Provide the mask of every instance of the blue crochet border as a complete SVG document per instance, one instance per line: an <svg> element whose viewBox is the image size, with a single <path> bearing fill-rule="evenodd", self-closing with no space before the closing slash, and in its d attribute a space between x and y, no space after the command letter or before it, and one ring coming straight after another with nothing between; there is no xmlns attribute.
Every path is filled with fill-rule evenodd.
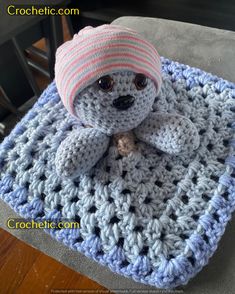
<svg viewBox="0 0 235 294"><path fill-rule="evenodd" d="M114 272L128 277L132 277L135 281L162 288L172 288L182 284L186 284L191 277L201 270L203 266L207 264L209 259L216 249L217 244L224 232L225 227L232 213L235 209L235 179L227 171L219 178L219 184L222 184L226 190L223 195L215 194L212 198L210 203L212 208L216 210L218 216L216 220L211 212L200 217L198 223L205 231L208 242L199 234L195 232L185 241L190 249L193 253L195 257L191 261L187 258L183 256L178 256L169 260L165 260L156 271L149 273L150 267L150 262L146 256L139 256L135 263L126 266L122 266L125 256L122 248L116 246L111 252L104 254L101 250L101 240L95 235L86 240L79 242L79 229L68 230L57 230L53 229L45 231L58 241L63 243L73 249L79 251L88 257L103 265L107 266ZM235 98L235 84L224 80L218 77L198 69L162 58L162 67L164 72L170 74L173 82L182 78L186 80L188 90L195 86L203 86L209 82L213 82L215 91L219 93L228 88L233 98ZM0 197L17 213L23 217L36 219L43 211L43 201L39 199L35 199L30 203L27 202L28 192L26 187L21 187L14 184L14 179L11 175L7 174L0 181ZM31 120L36 114L34 110L38 109L50 100L56 102L58 101L58 95L53 95L57 90L53 82L41 96L38 101L23 119L16 126L8 137L6 137L0 146L0 169L4 166L3 150L9 150L13 145L14 139L25 130L24 124ZM235 170L235 156L229 156L226 161L226 165ZM46 215L47 218L56 219L60 218L60 212L55 210ZM231 140L231 146L235 149L235 140ZM235 129L235 123L231 126Z"/></svg>

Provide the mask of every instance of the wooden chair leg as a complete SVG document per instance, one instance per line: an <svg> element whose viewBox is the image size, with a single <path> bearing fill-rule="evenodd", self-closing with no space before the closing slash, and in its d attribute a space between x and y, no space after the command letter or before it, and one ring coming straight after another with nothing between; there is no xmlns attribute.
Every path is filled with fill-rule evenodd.
<svg viewBox="0 0 235 294"><path fill-rule="evenodd" d="M18 44L18 43L15 37L14 38L13 36L12 41L15 51L16 54L20 64L26 76L29 83L33 90L36 96L39 97L41 92L37 84L29 67L27 61L23 52Z"/></svg>
<svg viewBox="0 0 235 294"><path fill-rule="evenodd" d="M1 85L0 88L0 95L1 93L0 100L0 106L6 109L15 114L18 114L18 111L16 107L15 107L7 96L3 88L2 87Z"/></svg>
<svg viewBox="0 0 235 294"><path fill-rule="evenodd" d="M63 42L63 33L62 22L61 17L57 16L51 16L43 20L42 26L43 25L46 42L47 49L48 63L49 71L51 79L55 78L54 77L54 72L55 56L56 50Z"/></svg>
<svg viewBox="0 0 235 294"><path fill-rule="evenodd" d="M66 21L69 31L71 37L73 37L74 33L73 25L72 24L71 17L69 16L65 16Z"/></svg>

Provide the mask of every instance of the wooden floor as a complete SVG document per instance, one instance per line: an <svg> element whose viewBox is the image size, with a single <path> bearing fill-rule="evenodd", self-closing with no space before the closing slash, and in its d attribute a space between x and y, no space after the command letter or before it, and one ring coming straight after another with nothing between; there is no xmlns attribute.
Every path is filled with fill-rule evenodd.
<svg viewBox="0 0 235 294"><path fill-rule="evenodd" d="M108 290L86 277L79 274L60 263L28 245L20 241L4 230L0 229L0 293L20 293L24 294L35 293L53 293L53 290L84 290L84 294L91 290L98 290L97 293L110 293Z"/></svg>
<svg viewBox="0 0 235 294"><path fill-rule="evenodd" d="M77 290L81 293L80 289L84 291L83 293L91 293L91 290L97 290L97 293L110 293L109 291L100 285L84 276L72 270L60 263L17 239L4 230L0 229L0 293L22 293L26 294L33 293L53 293L53 290L59 289L67 290L70 294L69 290ZM42 91L47 86L50 81L38 73L34 72L34 75ZM66 41L70 38L66 24L64 22L64 31ZM37 43L38 48L44 48L44 43L43 40ZM63 291L62 293L67 293Z"/></svg>

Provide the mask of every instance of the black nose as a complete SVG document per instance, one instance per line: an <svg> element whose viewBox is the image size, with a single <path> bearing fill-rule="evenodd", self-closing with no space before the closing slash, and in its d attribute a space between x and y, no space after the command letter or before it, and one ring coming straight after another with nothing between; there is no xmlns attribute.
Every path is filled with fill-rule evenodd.
<svg viewBox="0 0 235 294"><path fill-rule="evenodd" d="M129 95L125 96L121 96L113 101L113 106L118 110L126 110L132 106L135 100L136 99L132 96Z"/></svg>

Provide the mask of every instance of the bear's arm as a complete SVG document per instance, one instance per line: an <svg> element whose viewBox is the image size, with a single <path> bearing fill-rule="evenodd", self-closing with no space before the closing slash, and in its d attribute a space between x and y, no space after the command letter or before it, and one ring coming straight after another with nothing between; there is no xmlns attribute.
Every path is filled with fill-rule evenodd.
<svg viewBox="0 0 235 294"><path fill-rule="evenodd" d="M187 153L196 149L199 147L200 141L199 135L197 130L194 124L187 118L183 116L176 114L153 112L135 129L135 134L137 138L163 151L170 154L177 155L181 153Z"/></svg>
<svg viewBox="0 0 235 294"><path fill-rule="evenodd" d="M57 151L55 159L56 170L59 176L69 178L74 178L88 171L95 165L105 152L108 147L110 139L107 135L93 128L80 128L71 132L60 145Z"/></svg>

